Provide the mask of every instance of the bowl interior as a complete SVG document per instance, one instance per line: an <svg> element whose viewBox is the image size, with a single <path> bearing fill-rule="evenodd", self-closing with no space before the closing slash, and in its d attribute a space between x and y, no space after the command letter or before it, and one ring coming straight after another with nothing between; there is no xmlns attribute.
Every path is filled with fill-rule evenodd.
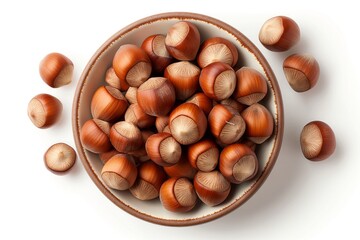
<svg viewBox="0 0 360 240"><path fill-rule="evenodd" d="M73 112L73 125L75 141L79 155L86 170L100 190L119 207L133 215L145 220L164 225L190 225L205 222L226 214L246 201L261 185L271 170L276 160L280 148L282 136L282 104L280 92L274 75L265 59L255 46L244 36L235 29L215 19L202 15L186 13L167 13L146 18L132 24L121 30L109 39L95 54L88 64L79 82L74 101ZM271 112L275 121L275 128L273 136L257 149L257 154L259 161L259 173L256 178L244 184L232 186L232 192L225 202L215 207L210 207L200 204L194 209L187 213L173 213L165 210L158 199L150 201L141 201L136 199L127 191L118 191L110 189L104 184L100 176L102 163L97 155L87 151L82 147L79 137L79 131L84 122L91 118L90 107L91 98L97 88L105 84L104 80L105 72L111 65L115 52L122 44L131 43L140 46L143 40L150 35L158 33L166 34L168 27L180 20L186 20L195 24L199 29L202 39L218 36L225 38L234 43L239 52L239 66L248 66L256 69L262 73L268 81L269 91L267 97L262 102Z"/></svg>

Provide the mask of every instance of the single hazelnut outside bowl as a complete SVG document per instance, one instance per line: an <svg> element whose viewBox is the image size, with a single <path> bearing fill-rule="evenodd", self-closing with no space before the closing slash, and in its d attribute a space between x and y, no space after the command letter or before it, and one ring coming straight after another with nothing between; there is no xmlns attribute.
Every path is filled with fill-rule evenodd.
<svg viewBox="0 0 360 240"><path fill-rule="evenodd" d="M76 149L79 157L88 174L102 193L117 206L130 214L143 220L162 225L175 226L181 226L194 225L211 221L231 212L248 200L262 185L271 171L276 161L281 147L283 132L283 106L281 94L277 81L273 72L267 61L254 44L237 29L223 22L208 16L185 12L172 12L158 14L141 19L123 28L108 39L96 52L90 60L84 70L78 84L73 103L73 133L76 145ZM122 45L130 43L140 47L143 41L152 34L166 34L169 28L174 24L185 19L198 27L202 43L206 38L219 37L226 39L234 44L239 54L238 66L245 66L254 68L264 76L268 87L268 92L262 103L268 109L274 120L274 131L267 141L260 145L256 149L258 160L258 174L252 179L243 183L240 187L236 186L232 187L231 193L226 200L218 205L211 207L204 204L197 204L193 210L186 213L177 213L166 211L158 200L150 201L141 201L137 199L128 191L118 191L107 187L101 177L101 171L103 164L98 155L86 150L80 139L80 130L84 123L91 118L91 99L96 90L103 85L106 72L112 65L112 61L117 50Z"/></svg>

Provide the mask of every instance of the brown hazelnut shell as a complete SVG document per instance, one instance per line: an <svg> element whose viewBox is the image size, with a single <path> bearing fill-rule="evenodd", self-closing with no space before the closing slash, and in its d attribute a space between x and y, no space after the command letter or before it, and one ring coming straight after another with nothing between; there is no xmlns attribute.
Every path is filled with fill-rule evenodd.
<svg viewBox="0 0 360 240"><path fill-rule="evenodd" d="M53 88L57 88L68 84L72 81L74 65L70 59L62 54L54 52L47 55L41 60L39 67L39 72L41 77L46 84Z"/></svg>
<svg viewBox="0 0 360 240"><path fill-rule="evenodd" d="M266 96L268 88L266 80L262 74L256 70L252 68L248 67L243 67L236 71L237 81L235 91L234 89L233 97L239 102L246 105L251 105L260 101Z"/></svg>
<svg viewBox="0 0 360 240"><path fill-rule="evenodd" d="M238 112L232 108L228 106L220 104L218 104L213 107L208 117L209 127L211 132L221 143L225 144L230 144L238 141L243 135L247 126L246 126L245 122Z"/></svg>
<svg viewBox="0 0 360 240"><path fill-rule="evenodd" d="M159 194L161 186L167 177L162 167L161 167L150 161L148 161L139 165L138 170L138 174L137 179L132 187L129 189L133 196L141 200L151 200L157 198Z"/></svg>
<svg viewBox="0 0 360 240"><path fill-rule="evenodd" d="M72 147L65 143L57 143L55 144L54 144L48 148L44 155L44 161L46 168L55 174L60 175L64 174L65 173L71 169L74 165L76 161L76 153L74 149Z"/></svg>
<svg viewBox="0 0 360 240"><path fill-rule="evenodd" d="M194 94L198 90L199 84L200 68L190 62L186 61L180 61L171 64L167 66L164 72L164 77L168 79L173 85L175 89L176 98L180 100L184 100L188 98Z"/></svg>
<svg viewBox="0 0 360 240"><path fill-rule="evenodd" d="M312 121L305 125L300 135L300 141L301 149L304 155L308 160L315 161L321 161L326 159L330 157L334 153L336 146L336 140L334 132L328 124L322 121Z"/></svg>
<svg viewBox="0 0 360 240"><path fill-rule="evenodd" d="M91 106L91 112L93 117L100 119L105 121L112 122L119 120L123 116L125 112L128 107L128 103L122 93L117 89L113 87L109 86L100 86L95 92L92 98L90 108Z"/></svg>
<svg viewBox="0 0 360 240"><path fill-rule="evenodd" d="M126 153L135 151L139 149L143 146L143 142L142 135L140 130L137 126L132 123L122 121L116 123L111 127L109 136L112 144L114 148L118 151L122 153Z"/></svg>
<svg viewBox="0 0 360 240"><path fill-rule="evenodd" d="M238 60L239 55L237 49L233 43L226 39L221 37L213 37L207 39L201 44L197 58L198 67L203 68L210 64L214 62L222 62L227 64L231 66L235 66Z"/></svg>
<svg viewBox="0 0 360 240"><path fill-rule="evenodd" d="M111 150L104 152L99 153L99 157L103 164L105 164L111 157L115 155L119 154L121 153L116 150L112 148Z"/></svg>
<svg viewBox="0 0 360 240"><path fill-rule="evenodd" d="M234 90L236 86L236 76L235 72L231 66L227 64L220 62L215 62L208 65L202 69L200 74L199 81L200 86L203 91L209 98L219 101L228 98L232 95Z"/></svg>
<svg viewBox="0 0 360 240"><path fill-rule="evenodd" d="M55 97L49 94L38 94L30 100L27 110L28 116L32 122L36 127L44 129L50 127L59 121L63 108L61 101Z"/></svg>
<svg viewBox="0 0 360 240"><path fill-rule="evenodd" d="M119 47L113 59L112 66L116 74L121 81L125 80L129 86L138 87L149 78L152 70L151 61L145 51L139 47L133 44L124 44Z"/></svg>
<svg viewBox="0 0 360 240"><path fill-rule="evenodd" d="M188 147L188 160L193 167L198 170L206 172L213 171L216 167L218 163L219 159L219 155L220 153L217 145L213 140L207 139L203 139L198 142L193 144Z"/></svg>
<svg viewBox="0 0 360 240"><path fill-rule="evenodd" d="M286 58L283 63L283 67L284 73L289 84L294 91L299 92L304 92L309 90L315 86L318 81L320 73L320 68L318 63L316 59L312 55L308 54L293 54Z"/></svg>
<svg viewBox="0 0 360 240"><path fill-rule="evenodd" d="M273 132L274 126L274 121L272 116L268 109L261 104L255 103L244 110L241 114L246 124L246 129L245 133L248 138L256 144L260 144L267 140L271 136Z"/></svg>
<svg viewBox="0 0 360 240"><path fill-rule="evenodd" d="M116 88L120 90L121 91L127 91L129 87L130 86L126 83L125 79L121 79L121 81L116 74L114 69L111 67L106 71L105 76L105 82L111 86Z"/></svg>
<svg viewBox="0 0 360 240"><path fill-rule="evenodd" d="M169 177L184 177L189 179L193 179L197 171L194 167L192 167L188 159L186 154L182 154L182 155L179 162L171 166L164 167L164 169L166 173Z"/></svg>
<svg viewBox="0 0 360 240"><path fill-rule="evenodd" d="M167 36L160 34L156 34L148 37L144 40L141 46L142 49L146 52L150 59L152 64L152 69L154 73L162 73L166 67L174 61L174 60L168 51L167 51L165 43L165 37Z"/></svg>
<svg viewBox="0 0 360 240"><path fill-rule="evenodd" d="M259 35L259 39L263 46L272 51L279 52L287 51L291 48L297 43L299 42L300 38L300 29L296 22L292 19L288 17L284 16L277 16L267 20L263 25L260 30Z"/></svg>
<svg viewBox="0 0 360 240"><path fill-rule="evenodd" d="M197 201L197 197L192 183L188 179L184 178L171 178L166 180L161 187L160 192L160 200L165 209L172 212L187 212L194 208Z"/></svg>
<svg viewBox="0 0 360 240"><path fill-rule="evenodd" d="M142 129L147 128L149 128L153 126L155 122L155 117L153 116L151 116L145 113L138 103L133 103L135 104L131 104L127 109L124 117L125 121L130 122Z"/></svg>
<svg viewBox="0 0 360 240"><path fill-rule="evenodd" d="M104 165L101 172L101 176L105 184L109 187L113 189L120 190L126 190L130 188L134 184L137 177L138 172L136 167L134 161L131 156L124 154L117 154L110 158Z"/></svg>
<svg viewBox="0 0 360 240"><path fill-rule="evenodd" d="M137 102L146 114L153 116L164 116L168 114L172 108L175 102L175 90L173 86L170 81L165 78L159 77L154 77L149 79L137 89Z"/></svg>
<svg viewBox="0 0 360 240"><path fill-rule="evenodd" d="M220 104L231 107L232 108L237 112L239 112L239 113L243 111L247 106L239 102L232 98L228 98L223 100L222 101L221 99Z"/></svg>
<svg viewBox="0 0 360 240"><path fill-rule="evenodd" d="M229 194L231 189L231 185L229 181L225 179L223 175L219 171L215 170L211 172L206 172L198 171L194 178L194 186L197 194L200 199L204 203L209 206L214 206L218 205L223 202L227 198Z"/></svg>
<svg viewBox="0 0 360 240"><path fill-rule="evenodd" d="M220 154L219 169L222 174L226 179L232 183L239 184L246 181L251 179L257 174L258 168L258 160L256 155L249 147L244 144L240 144L232 144L224 148Z"/></svg>
<svg viewBox="0 0 360 240"><path fill-rule="evenodd" d="M125 95L124 95L127 100L130 104L137 103L137 88L135 87L129 87L125 93Z"/></svg>
<svg viewBox="0 0 360 240"><path fill-rule="evenodd" d="M176 164L180 159L182 151L181 146L172 136L172 135L168 133L163 132L161 133L157 133L150 136L147 140L145 144L145 148L148 155L152 161L161 166L170 166Z"/></svg>
<svg viewBox="0 0 360 240"><path fill-rule="evenodd" d="M207 126L207 120L205 115L203 111L196 105L192 103L183 103L173 110L170 115L169 120L169 125L171 133L176 140L181 144L186 145L194 143L200 140L204 136Z"/></svg>
<svg viewBox="0 0 360 240"><path fill-rule="evenodd" d="M80 136L81 142L83 147L88 150L95 153L101 153L109 151L112 147L109 137L110 127L111 127L109 123L105 121L98 119L88 119L83 125L80 131Z"/></svg>
<svg viewBox="0 0 360 240"><path fill-rule="evenodd" d="M160 116L156 118L155 122L155 126L158 132L163 132L163 131L166 126L168 126L169 120L169 116Z"/></svg>
<svg viewBox="0 0 360 240"><path fill-rule="evenodd" d="M166 47L169 53L176 59L180 60L191 61L195 59L200 45L200 34L197 27L193 23L186 21L180 21L169 27L165 40Z"/></svg>
<svg viewBox="0 0 360 240"><path fill-rule="evenodd" d="M213 104L212 100L203 93L201 92L199 92L190 97L186 102L188 102L196 104L201 109L202 109L206 116L209 114L213 106Z"/></svg>

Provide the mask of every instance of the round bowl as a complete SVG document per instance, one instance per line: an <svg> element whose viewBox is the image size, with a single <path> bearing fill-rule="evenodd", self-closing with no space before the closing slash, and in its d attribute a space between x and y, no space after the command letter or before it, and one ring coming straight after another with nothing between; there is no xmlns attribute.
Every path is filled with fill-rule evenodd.
<svg viewBox="0 0 360 240"><path fill-rule="evenodd" d="M83 72L77 87L73 104L73 132L78 154L87 172L100 191L115 204L125 211L141 219L161 225L180 226L193 225L210 221L218 218L232 211L240 206L252 196L261 186L273 168L279 153L282 141L283 131L283 105L280 90L277 81L271 68L264 57L254 44L236 29L223 22L208 16L193 13L179 12L164 13L144 18L129 25L113 35L99 48L90 60ZM150 201L141 201L135 198L127 191L118 191L108 188L102 180L100 174L103 165L98 156L83 148L80 138L80 130L85 121L91 118L90 107L91 98L97 88L105 84L104 80L105 72L111 65L115 52L122 44L131 43L140 46L142 42L147 36L158 33L166 34L168 28L180 20L185 20L194 23L199 29L202 40L211 37L219 36L227 39L234 43L239 52L239 65L249 66L258 70L266 77L269 89L267 96L262 102L273 115L275 127L272 137L256 149L259 161L259 172L253 180L233 187L231 193L225 202L215 207L209 207L204 204L197 204L196 208L187 213L175 213L165 210L158 199Z"/></svg>

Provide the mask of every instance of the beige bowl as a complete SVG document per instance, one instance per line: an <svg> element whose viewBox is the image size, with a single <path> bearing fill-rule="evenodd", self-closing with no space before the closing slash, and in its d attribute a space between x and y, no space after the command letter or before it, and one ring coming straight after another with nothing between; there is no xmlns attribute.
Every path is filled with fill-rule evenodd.
<svg viewBox="0 0 360 240"><path fill-rule="evenodd" d="M210 17L193 13L174 12L160 14L148 17L131 24L118 32L103 44L90 60L85 69L78 84L73 103L73 131L78 154L86 170L99 189L116 205L127 212L141 219L151 222L164 225L180 226L191 225L207 222L223 216L240 206L254 194L261 186L273 168L279 153L282 141L283 131L283 107L281 93L276 79L268 63L259 50L239 31L225 23ZM186 20L196 24L200 32L202 39L218 36L228 39L239 49L239 63L256 69L266 76L269 88L269 92L263 103L271 112L275 121L275 127L272 137L259 147L257 151L259 162L259 173L256 178L244 184L234 186L230 195L224 203L214 207L209 207L203 204L198 204L196 208L187 213L173 213L165 210L158 199L151 201L139 201L128 192L112 190L105 185L100 176L102 164L98 156L84 149L81 143L79 135L80 130L85 121L91 118L90 107L91 98L96 89L104 83L105 72L111 65L113 57L116 51L122 44L129 43L140 45L147 36L158 33L166 34L167 29L179 20Z"/></svg>

